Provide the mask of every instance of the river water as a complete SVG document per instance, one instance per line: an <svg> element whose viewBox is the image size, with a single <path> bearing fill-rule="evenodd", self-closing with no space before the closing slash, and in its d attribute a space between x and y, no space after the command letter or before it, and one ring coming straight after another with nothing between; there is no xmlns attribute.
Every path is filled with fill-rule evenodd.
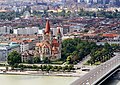
<svg viewBox="0 0 120 85"><path fill-rule="evenodd" d="M77 79L79 78L77 77L59 77L53 76L55 77L51 76L38 76L24 75L0 75L0 85L70 85L70 83L76 80Z"/></svg>
<svg viewBox="0 0 120 85"><path fill-rule="evenodd" d="M114 74L109 78L102 84L100 85L120 85L120 71L118 72L117 72Z"/></svg>
<svg viewBox="0 0 120 85"><path fill-rule="evenodd" d="M78 79L78 77L65 77L51 76L38 76L24 75L0 75L0 85L69 85L74 81ZM118 79L111 78L107 80L101 85L120 85L120 80Z"/></svg>
<svg viewBox="0 0 120 85"><path fill-rule="evenodd" d="M114 80L111 79L102 84L100 85L120 85L120 80L118 80L112 79Z"/></svg>

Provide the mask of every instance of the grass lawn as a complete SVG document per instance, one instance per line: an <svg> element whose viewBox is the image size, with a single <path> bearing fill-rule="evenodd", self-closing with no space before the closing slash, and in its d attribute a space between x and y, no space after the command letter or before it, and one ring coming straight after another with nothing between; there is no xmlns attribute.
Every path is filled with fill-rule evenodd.
<svg viewBox="0 0 120 85"><path fill-rule="evenodd" d="M99 60L97 63L96 61L94 65L100 65L101 63Z"/></svg>
<svg viewBox="0 0 120 85"><path fill-rule="evenodd" d="M62 65L64 62L60 60L58 61L51 61L51 64L57 64Z"/></svg>
<svg viewBox="0 0 120 85"><path fill-rule="evenodd" d="M98 62L94 62L96 63L92 65L100 65L102 63L99 61ZM83 64L85 65L91 65L87 62L85 63Z"/></svg>

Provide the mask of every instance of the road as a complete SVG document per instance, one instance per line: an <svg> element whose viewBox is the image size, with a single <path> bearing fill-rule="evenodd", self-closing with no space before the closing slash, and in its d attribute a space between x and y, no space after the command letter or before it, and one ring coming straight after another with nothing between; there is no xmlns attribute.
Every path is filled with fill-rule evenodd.
<svg viewBox="0 0 120 85"><path fill-rule="evenodd" d="M85 58L76 65L73 66L76 68L80 68L85 67L87 66L83 65L92 57L89 55L88 54ZM86 67L91 67L92 66L88 66Z"/></svg>

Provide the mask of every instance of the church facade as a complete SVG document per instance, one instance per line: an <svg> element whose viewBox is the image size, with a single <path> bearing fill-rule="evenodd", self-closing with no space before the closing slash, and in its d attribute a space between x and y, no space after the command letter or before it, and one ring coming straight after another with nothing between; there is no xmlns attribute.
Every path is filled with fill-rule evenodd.
<svg viewBox="0 0 120 85"><path fill-rule="evenodd" d="M56 36L52 34L54 33L50 30L50 24L48 19L46 22L46 26L44 31L43 29L42 38L42 40L38 43L36 43L36 51L39 52L35 55L38 56L42 59L40 60L42 60L46 57L51 60L56 60L61 58L61 50L62 36L59 28L57 29L56 27L57 31L57 35Z"/></svg>

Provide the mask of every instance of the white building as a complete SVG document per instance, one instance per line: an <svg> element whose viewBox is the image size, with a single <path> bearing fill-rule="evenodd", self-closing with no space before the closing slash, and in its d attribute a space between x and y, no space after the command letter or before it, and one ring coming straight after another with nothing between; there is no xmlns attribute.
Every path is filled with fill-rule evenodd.
<svg viewBox="0 0 120 85"><path fill-rule="evenodd" d="M22 62L26 62L30 61L33 62L34 53L36 53L34 51L30 50L29 51L25 51L21 54L21 58Z"/></svg>
<svg viewBox="0 0 120 85"><path fill-rule="evenodd" d="M97 0L93 0L93 3L97 3L99 1Z"/></svg>
<svg viewBox="0 0 120 85"><path fill-rule="evenodd" d="M8 54L14 50L17 50L15 51L20 52L20 45L15 43L9 43L11 44L7 43L0 43L0 61L6 61Z"/></svg>
<svg viewBox="0 0 120 85"><path fill-rule="evenodd" d="M42 34L43 33L43 29L39 29L38 32L38 34Z"/></svg>
<svg viewBox="0 0 120 85"><path fill-rule="evenodd" d="M11 26L7 27L8 26L2 26L4 27L0 27L0 34L10 34L10 30L12 30L12 27Z"/></svg>
<svg viewBox="0 0 120 85"><path fill-rule="evenodd" d="M20 51L23 52L27 50L29 50L29 44L27 43L21 43L20 46Z"/></svg>
<svg viewBox="0 0 120 85"><path fill-rule="evenodd" d="M77 0L77 3L80 3L81 1L82 0Z"/></svg>
<svg viewBox="0 0 120 85"><path fill-rule="evenodd" d="M85 3L89 3L89 0L84 0Z"/></svg>
<svg viewBox="0 0 120 85"><path fill-rule="evenodd" d="M50 28L53 33L53 35L55 35L56 37L58 29L60 29L61 34L63 37L63 28L62 27L58 27L56 28Z"/></svg>
<svg viewBox="0 0 120 85"><path fill-rule="evenodd" d="M25 39L27 40L17 40L12 42L20 44L20 52L23 52L29 50L34 49L35 45L34 44L34 40L29 40Z"/></svg>
<svg viewBox="0 0 120 85"><path fill-rule="evenodd" d="M13 33L16 34L37 34L39 29L39 27L27 27L23 28L18 28L13 30Z"/></svg>
<svg viewBox="0 0 120 85"><path fill-rule="evenodd" d="M50 28L50 29L53 33L54 36L58 35L57 34L58 29L60 29L62 37L63 35L63 28L62 27L59 27L55 28ZM38 34L43 34L43 29L40 29L38 32Z"/></svg>
<svg viewBox="0 0 120 85"><path fill-rule="evenodd" d="M75 32L79 32L85 29L81 26L79 25L75 25L77 26L70 26L69 32L71 33Z"/></svg>

